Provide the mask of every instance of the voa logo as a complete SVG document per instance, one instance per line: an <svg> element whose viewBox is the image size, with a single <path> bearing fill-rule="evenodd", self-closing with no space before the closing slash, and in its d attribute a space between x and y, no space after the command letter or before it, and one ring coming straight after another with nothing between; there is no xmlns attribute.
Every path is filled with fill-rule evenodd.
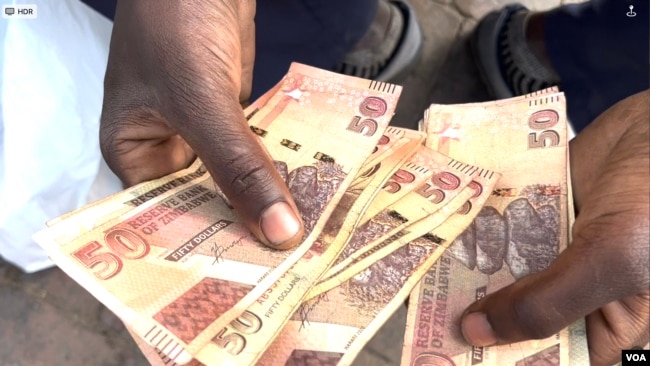
<svg viewBox="0 0 650 366"><path fill-rule="evenodd" d="M630 350L622 350L622 365L646 365L648 360L650 360L650 350L638 349L634 349Z"/></svg>

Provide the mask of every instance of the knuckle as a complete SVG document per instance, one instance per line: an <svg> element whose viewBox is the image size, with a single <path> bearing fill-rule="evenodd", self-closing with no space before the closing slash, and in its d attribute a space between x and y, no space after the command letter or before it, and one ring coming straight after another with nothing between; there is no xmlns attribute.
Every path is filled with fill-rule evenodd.
<svg viewBox="0 0 650 366"><path fill-rule="evenodd" d="M113 123L111 119L102 114L99 132L99 136L100 150L104 158L107 162L117 155L117 138L119 130L119 126L117 123Z"/></svg>
<svg viewBox="0 0 650 366"><path fill-rule="evenodd" d="M251 154L230 159L225 167L232 172L228 183L231 189L232 193L238 196L244 196L253 197L261 199L270 193L275 186L275 177L262 159Z"/></svg>

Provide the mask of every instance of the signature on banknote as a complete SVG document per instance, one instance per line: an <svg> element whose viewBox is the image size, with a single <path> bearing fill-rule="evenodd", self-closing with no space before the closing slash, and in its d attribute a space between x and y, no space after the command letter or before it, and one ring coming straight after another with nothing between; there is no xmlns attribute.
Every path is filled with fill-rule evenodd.
<svg viewBox="0 0 650 366"><path fill-rule="evenodd" d="M223 254L234 247L241 245L243 240L248 236L244 235L233 241L229 244L224 246L218 245L215 241L211 248L211 252L215 258L212 264L215 264L224 261Z"/></svg>
<svg viewBox="0 0 650 366"><path fill-rule="evenodd" d="M329 302L328 293L326 292L319 295L311 301L305 302L301 305L298 311L298 316L299 314L301 324L299 330L305 329L305 326L310 324L308 316L316 307L321 301Z"/></svg>

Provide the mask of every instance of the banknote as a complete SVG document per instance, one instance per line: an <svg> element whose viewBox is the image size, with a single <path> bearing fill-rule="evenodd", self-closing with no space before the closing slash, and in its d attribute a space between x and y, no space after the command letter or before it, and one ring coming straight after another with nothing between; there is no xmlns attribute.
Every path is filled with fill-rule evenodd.
<svg viewBox="0 0 650 366"><path fill-rule="evenodd" d="M521 365L539 362L556 365L573 365L570 361L570 344L569 331L565 330L547 339L530 341L507 346L485 347L470 347L460 336L459 317L470 304L528 274L544 269L569 243L570 224L567 167L567 127L564 96L560 93L545 92L509 100L453 106L432 105L426 113L427 145L457 158L501 172L502 176L485 205L474 221L452 244L446 254L450 259L431 268L411 294L402 359L404 365L438 364L443 365Z"/></svg>
<svg viewBox="0 0 650 366"><path fill-rule="evenodd" d="M352 185L349 190L358 190L363 188L364 184L367 185L367 178L373 176L376 171L377 164L381 161L381 157L374 157L379 150L383 154L393 152L408 142L409 143L415 143L415 151L414 155L418 155L417 151L422 150L428 150L420 144L424 138L424 134L416 131L406 130L395 128L388 128L380 140L378 146L364 164L364 166ZM384 187L385 193L399 197L399 192L409 188L409 183L415 181L419 185L427 175L419 179L419 177L405 181L402 177L405 175L411 176L416 174L429 172L424 167L416 164L423 157L411 157L399 170ZM136 332L131 331L138 345L149 361L153 364L161 364L162 361L170 365L177 365L174 361L168 358L160 351L149 345L137 336ZM390 199L381 199L389 204L395 201Z"/></svg>
<svg viewBox="0 0 650 366"><path fill-rule="evenodd" d="M258 365L349 365L367 342L404 301L418 281L431 265L440 259L448 244L468 226L489 195L499 175L484 169L483 174L475 177L476 184L482 187L481 192L470 198L469 209L454 214L431 234L416 239L382 259L378 261L361 274L303 304L263 355Z"/></svg>
<svg viewBox="0 0 650 366"><path fill-rule="evenodd" d="M120 213L125 213L147 202L172 189L197 179L201 179L208 172L201 161L197 159L188 168L177 171L161 178L141 183L109 196L50 220L46 224L49 228L64 221L68 232L73 236L87 230L91 230L111 218L111 214L116 215Z"/></svg>
<svg viewBox="0 0 650 366"><path fill-rule="evenodd" d="M433 173L428 180L415 190L411 191L400 200L387 208L374 217L369 222L355 230L355 234L336 264L323 277L319 283L310 292L309 299L338 285L403 245L434 229L467 203L468 199L475 194L474 187L469 187L478 168L457 161L429 149L429 160L438 162L438 166L431 169ZM419 222L419 230L412 230L410 226ZM426 218L426 227L419 221Z"/></svg>
<svg viewBox="0 0 650 366"><path fill-rule="evenodd" d="M384 158L393 154L393 157L416 151L418 147L423 147L421 144L424 138L424 134L413 131L406 132L405 130L393 128L394 131L399 133L384 134L385 139L379 143L384 151L389 153L384 153ZM148 344L139 336L125 324L138 346L149 362L153 365L177 366L176 362L168 357L160 350ZM377 169L371 169L364 174L360 174L355 180L357 190L364 188L369 182L367 178L373 176ZM374 159L368 158L364 164L364 169L371 165L373 166L381 161L381 159ZM187 364L192 365L205 365L196 359L193 359ZM348 190L354 190L355 183ZM411 139L405 137L405 134L410 136ZM375 148L375 152L379 150Z"/></svg>
<svg viewBox="0 0 650 366"><path fill-rule="evenodd" d="M388 127L370 157L366 160L360 174L355 179L348 191L362 190L369 182L369 178L373 176L382 159L392 155L397 156L412 153L419 148L424 148L421 144L424 139L424 133L392 127ZM157 365L176 366L177 364L160 350L148 344L139 336L126 324L124 324L149 362L153 365ZM187 364L192 365L204 365L200 361L194 359ZM165 179L160 182L164 183L169 179Z"/></svg>
<svg viewBox="0 0 650 366"><path fill-rule="evenodd" d="M134 340L134 341L140 350L151 366L180 366L175 361L164 354L161 350L156 348L149 344L125 323L125 327ZM197 360L193 358L189 362L185 363L185 366L205 366L204 364Z"/></svg>
<svg viewBox="0 0 650 366"><path fill-rule="evenodd" d="M416 151L403 166L402 165L386 183L381 191L377 193L373 201L368 207L359 222L359 226L365 225L370 219L386 208L398 201L425 182L434 173L433 169L441 162L427 157L431 154L429 149L422 145Z"/></svg>
<svg viewBox="0 0 650 366"><path fill-rule="evenodd" d="M371 180L376 178L377 171L382 168L382 160L389 158L392 154L398 154L404 158L410 156L407 161L411 161L412 157L419 149L424 148L423 143L425 138L425 134L421 132L392 127L388 127L384 133L372 153L363 164L358 174L348 188L346 192L360 194L367 186ZM369 203L374 203L377 199L377 195L380 195L381 191L377 191L373 196L373 200ZM398 171L393 174L388 180L392 181L395 175L398 174L401 167L397 167ZM389 164L391 160L384 161Z"/></svg>
<svg viewBox="0 0 650 366"><path fill-rule="evenodd" d="M364 247L373 247L411 223L420 219L441 209L466 186L471 182L471 174L475 168L454 160L444 155L422 146L411 158L391 179L384 188L383 194L378 196L370 205L367 211L377 212L370 220L364 223L360 222L348 244L337 260L337 262L322 278L327 278L348 265L348 261L358 253L365 252ZM413 210L414 206L421 208Z"/></svg>
<svg viewBox="0 0 650 366"><path fill-rule="evenodd" d="M56 225L35 237L59 266L131 326L134 331L180 364L188 360L255 301L299 259L309 250L348 186L376 145L391 117L400 91L398 87L335 74L298 64L294 64L274 95L260 108L248 114L253 132L258 135L280 171L296 201L305 203L301 211L307 234L302 245L291 253L273 251L260 244L238 220L236 215L215 192L211 178L206 175L169 190L121 215L112 215L110 219L71 240L64 226ZM192 304L194 311L191 315L186 304ZM328 141L339 141L335 149Z"/></svg>
<svg viewBox="0 0 650 366"><path fill-rule="evenodd" d="M72 238L83 231L91 230L96 226L111 218L110 214L126 213L132 209L154 199L163 193L193 180L201 178L208 172L200 159L196 159L189 167L155 180L147 181L133 186L50 220L45 224L49 227L65 221ZM362 165L373 167L377 162L403 144L415 139L423 141L425 134L421 132L390 126L385 131L372 153ZM258 99L255 104L247 110L250 115L255 111L260 109L272 96L272 92L282 85L278 85ZM216 185L215 192L226 199ZM364 173L363 168L358 175ZM74 225L78 230L72 230Z"/></svg>
<svg viewBox="0 0 650 366"><path fill-rule="evenodd" d="M395 156L404 155L415 152L419 148L424 148L422 144L425 135L421 132L394 127L388 127L370 156L366 159L360 172L348 189L348 191L361 191L367 186L379 167L382 159L392 155ZM165 364L169 366L173 366L177 364L165 355L159 350L149 345L125 324L128 329L145 356L152 365ZM202 365L199 360L193 359L190 364ZM260 104L259 102L252 107L259 108Z"/></svg>
<svg viewBox="0 0 650 366"><path fill-rule="evenodd" d="M249 365L254 363L278 334L294 312L300 305L305 294L327 269L336 258L349 239L352 232L361 216L374 197L398 168L411 156L421 142L418 138L399 148L379 162L379 167L370 172L370 178L364 182L364 187L357 187L347 190L318 238L308 253L291 268L261 297L244 311L240 317L230 324L195 356L207 365L213 360L219 360L220 364Z"/></svg>
<svg viewBox="0 0 650 366"><path fill-rule="evenodd" d="M422 132L405 129L392 126L388 126L379 140L376 146L371 154L363 164L364 169L362 169L360 174L365 173L369 169L375 167L382 159L391 154L391 152L398 148L403 144L415 139L423 141L425 137Z"/></svg>

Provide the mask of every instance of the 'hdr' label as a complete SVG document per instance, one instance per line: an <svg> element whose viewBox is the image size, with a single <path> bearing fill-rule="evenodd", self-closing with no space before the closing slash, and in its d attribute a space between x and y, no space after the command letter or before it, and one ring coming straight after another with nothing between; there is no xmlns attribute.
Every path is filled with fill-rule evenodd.
<svg viewBox="0 0 650 366"><path fill-rule="evenodd" d="M9 5L2 5L2 17L5 19L37 19L37 4L11 4Z"/></svg>

